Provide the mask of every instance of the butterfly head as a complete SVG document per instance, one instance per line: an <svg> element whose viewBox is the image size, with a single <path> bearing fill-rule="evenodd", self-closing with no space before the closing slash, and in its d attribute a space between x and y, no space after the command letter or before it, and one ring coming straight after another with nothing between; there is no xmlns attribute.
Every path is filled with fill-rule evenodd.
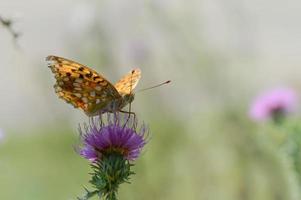
<svg viewBox="0 0 301 200"><path fill-rule="evenodd" d="M124 105L126 105L130 103L134 100L134 94L132 93L128 94L126 94L122 97L123 99Z"/></svg>

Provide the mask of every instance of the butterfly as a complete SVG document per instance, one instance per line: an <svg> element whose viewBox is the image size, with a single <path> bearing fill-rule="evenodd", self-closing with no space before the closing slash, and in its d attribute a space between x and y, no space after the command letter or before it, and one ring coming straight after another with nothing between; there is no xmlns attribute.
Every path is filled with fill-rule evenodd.
<svg viewBox="0 0 301 200"><path fill-rule="evenodd" d="M138 68L133 70L124 76L114 85L107 80L101 75L92 69L86 66L70 60L60 57L51 55L46 58L48 66L52 71L56 80L54 87L56 93L59 97L75 107L81 109L89 116L93 116L100 113L121 111L122 108L131 103L134 99L133 89L136 87L141 77L141 70Z"/></svg>

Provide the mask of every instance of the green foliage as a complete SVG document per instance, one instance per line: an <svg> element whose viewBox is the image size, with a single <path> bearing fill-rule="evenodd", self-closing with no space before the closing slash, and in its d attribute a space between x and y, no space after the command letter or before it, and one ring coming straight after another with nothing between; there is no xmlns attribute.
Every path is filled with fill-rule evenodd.
<svg viewBox="0 0 301 200"><path fill-rule="evenodd" d="M97 194L98 194L98 190L90 191L89 190L85 188L85 192L86 192L84 196L83 197L79 197L76 199L81 200L87 200L91 198ZM98 195L101 196L101 194Z"/></svg>
<svg viewBox="0 0 301 200"><path fill-rule="evenodd" d="M283 141L281 145L280 146L280 150L284 152L288 157L289 161L291 161L294 169L297 175L298 180L299 182L300 188L301 190L301 125L299 121L297 120L291 120L284 124L280 127L276 127L274 128L279 128L281 132L280 134L283 134Z"/></svg>
<svg viewBox="0 0 301 200"><path fill-rule="evenodd" d="M86 161L77 155L73 147L77 144L77 136L73 134L77 131L66 128L66 126L54 127L46 126L40 129L36 129L29 131L23 130L23 132L7 135L5 142L0 145L0 175L1 179L0 184L1 190L0 195L0 199L9 199L36 200L41 199L45 200L58 199L73 199L80 190L88 178L89 167Z"/></svg>

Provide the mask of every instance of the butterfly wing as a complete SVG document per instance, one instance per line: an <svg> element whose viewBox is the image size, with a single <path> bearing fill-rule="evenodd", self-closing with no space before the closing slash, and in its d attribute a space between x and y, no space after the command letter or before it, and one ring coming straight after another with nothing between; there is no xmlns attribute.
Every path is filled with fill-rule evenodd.
<svg viewBox="0 0 301 200"><path fill-rule="evenodd" d="M54 86L56 92L59 97L63 99L68 103L72 104L74 107L82 109L87 115L92 115L96 112L105 108L109 104L113 101L122 97L120 95L113 85L102 76L95 71L83 65L73 61L63 58L55 56L48 56L46 60L48 64L55 76L56 82Z"/></svg>
<svg viewBox="0 0 301 200"><path fill-rule="evenodd" d="M115 85L115 87L121 96L123 96L127 94L131 94L134 88L135 88L139 81L141 77L141 70L138 68L133 70L121 78Z"/></svg>

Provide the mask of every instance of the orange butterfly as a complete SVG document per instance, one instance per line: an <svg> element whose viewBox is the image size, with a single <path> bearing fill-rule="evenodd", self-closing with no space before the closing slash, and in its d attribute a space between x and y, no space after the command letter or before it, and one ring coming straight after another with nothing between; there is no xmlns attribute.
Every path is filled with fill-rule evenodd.
<svg viewBox="0 0 301 200"><path fill-rule="evenodd" d="M132 92L138 83L141 77L141 70L137 68L124 76L114 85L107 81L104 77L88 67L73 61L63 58L55 56L49 56L45 59L55 76L56 82L54 86L56 94L68 103L72 104L76 108L82 109L89 117L100 113L109 112L114 112L119 111L134 100L134 95Z"/></svg>

